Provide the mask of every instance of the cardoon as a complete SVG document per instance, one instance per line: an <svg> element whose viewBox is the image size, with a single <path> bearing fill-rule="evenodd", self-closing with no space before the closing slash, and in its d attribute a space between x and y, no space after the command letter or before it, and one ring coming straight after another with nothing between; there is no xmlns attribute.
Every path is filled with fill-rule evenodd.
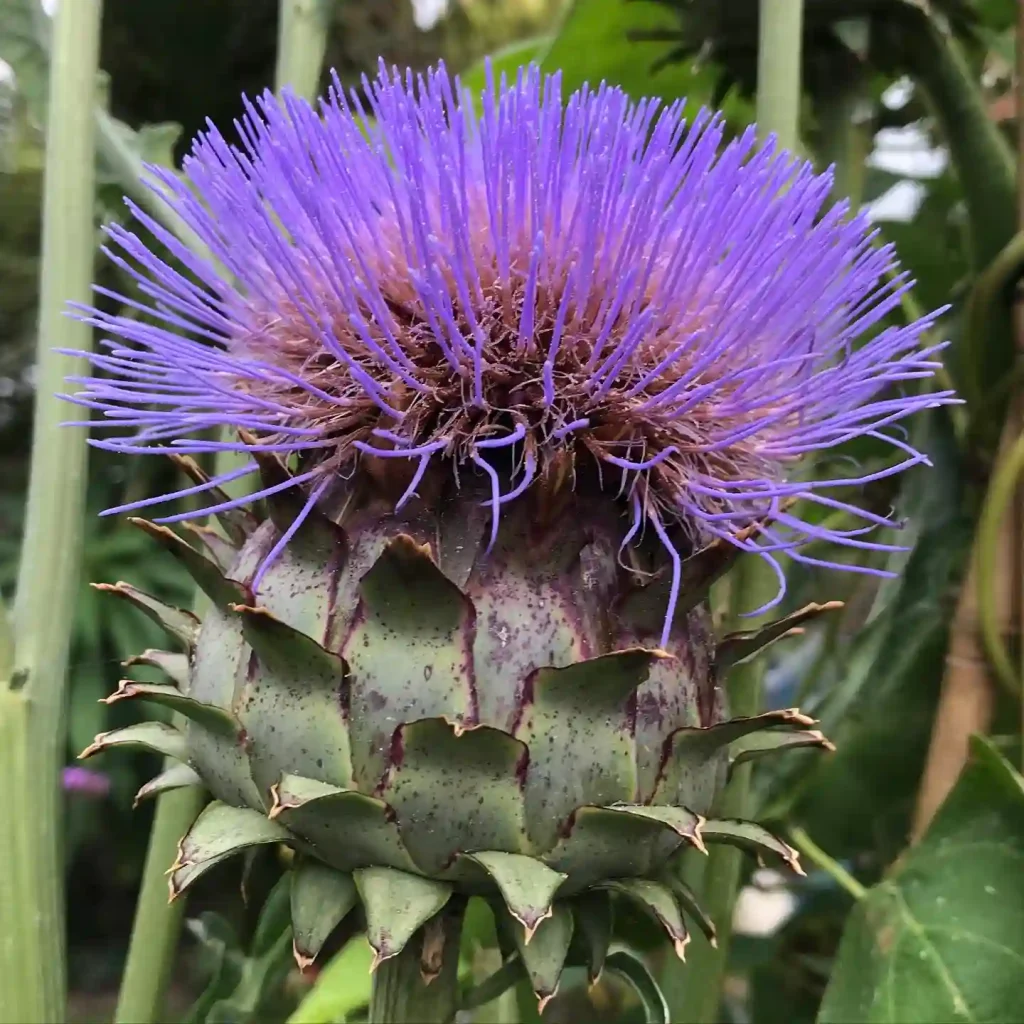
<svg viewBox="0 0 1024 1024"><path fill-rule="evenodd" d="M356 97L336 86L318 110L291 96L248 104L233 146L212 125L186 161L184 179L154 167L163 198L210 250L197 256L133 203L134 219L163 245L160 255L130 229L110 227L110 258L136 281L142 300L97 290L127 307L124 315L79 311L109 336L74 401L101 413L109 451L172 454L195 486L109 510L114 513L198 495L209 500L141 525L187 566L213 605L203 621L120 584L108 588L160 620L183 653L148 652L139 658L167 671L167 685L125 682L116 697L147 697L182 712L187 729L152 722L101 736L90 750L140 742L182 760L144 790L203 783L214 797L183 841L170 881L173 895L227 856L257 843L286 842L298 852L293 901L296 954L308 963L343 916L360 903L378 960L414 961L429 979L450 959L466 895L485 896L542 1001L554 993L565 960L579 955L596 976L608 948L613 903L628 899L653 912L681 956L688 938L683 910L712 938L714 932L672 864L683 849L724 841L796 862L794 852L753 822L706 818L733 762L794 743L827 744L796 710L729 720L715 673L821 607L714 646L706 602L709 584L744 550L778 568L781 557L828 565L828 544L887 550L865 534L889 521L829 495L926 461L891 426L951 396L921 389L939 346L921 344L932 317L902 328L885 325L908 285L863 219L828 201L831 179L747 133L722 148L723 121L602 87L561 98L558 81L532 69L484 94L480 116L443 68L420 77L383 72ZM863 434L893 446L890 468L845 479L813 480L801 460ZM239 467L209 480L191 457L228 448L245 456ZM254 479L250 495L233 501L220 485ZM846 514L845 528L822 526L821 508ZM188 523L206 513L218 516L220 532Z"/></svg>

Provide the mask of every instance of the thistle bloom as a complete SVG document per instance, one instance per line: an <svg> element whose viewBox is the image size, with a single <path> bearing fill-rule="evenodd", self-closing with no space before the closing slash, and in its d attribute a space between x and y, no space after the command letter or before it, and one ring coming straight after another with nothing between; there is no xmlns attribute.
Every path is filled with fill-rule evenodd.
<svg viewBox="0 0 1024 1024"><path fill-rule="evenodd" d="M428 491L431 479L483 474L488 483L492 541L505 506L553 475L597 474L605 491L622 494L627 542L649 527L667 550L676 573L664 627L669 630L678 590L680 550L721 538L762 557L782 576L777 557L877 572L811 557L800 549L813 539L866 550L892 548L863 536L889 520L828 495L833 488L866 484L928 460L892 430L910 413L952 401L952 393L922 390L915 382L932 376L939 344L922 343L937 314L902 327L884 325L911 284L862 216L828 202L833 180L747 131L723 147L723 118L702 110L688 124L681 103L633 102L616 88L583 89L563 103L558 80L531 68L483 94L481 116L442 67L419 78L383 70L359 97L335 85L317 111L293 95L247 103L236 148L212 124L184 164L184 178L150 167L163 199L206 245L210 256L196 255L130 200L131 213L179 262L170 263L127 227L109 227L110 258L135 279L147 302L96 289L134 311L126 316L85 308L79 314L110 336L75 401L104 415L90 425L116 432L95 446L124 453L273 452L287 458L292 475L240 499L161 518L171 523L242 504L281 488L301 487L305 503L255 575L253 587L337 477L390 471L401 479L395 508ZM893 446L895 464L872 473L825 480L793 478L796 462L863 434ZM189 495L257 471L250 461L209 483L108 510L114 513ZM816 504L860 519L858 528L831 528L799 515ZM242 433L211 441L211 427Z"/></svg>

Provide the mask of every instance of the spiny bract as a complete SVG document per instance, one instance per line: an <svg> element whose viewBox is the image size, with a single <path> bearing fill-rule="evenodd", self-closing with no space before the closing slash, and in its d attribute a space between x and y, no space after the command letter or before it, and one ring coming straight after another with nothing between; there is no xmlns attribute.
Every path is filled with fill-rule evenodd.
<svg viewBox="0 0 1024 1024"><path fill-rule="evenodd" d="M189 525L195 548L165 526L137 521L186 565L213 603L202 622L121 584L107 588L141 606L167 628L185 653L146 652L172 684L125 682L113 699L141 696L175 708L189 719L187 731L152 722L101 736L90 750L138 742L182 760L140 794L203 783L215 797L184 839L170 883L175 894L228 855L257 843L289 842L300 853L293 899L297 955L308 961L358 900L379 958L395 955L456 896L489 896L541 999L553 994L576 928L593 976L608 949L612 894L639 902L661 922L680 954L687 940L682 908L714 933L671 864L680 849L718 840L769 851L796 865L794 852L752 822L706 819L732 761L794 744L827 744L795 710L727 721L715 673L828 606L812 606L762 631L711 643L706 588L743 550L815 561L798 549L810 539L883 550L862 533L889 521L821 493L893 473L926 459L883 428L951 395L896 387L932 375L936 345L921 347L932 316L903 328L882 326L908 285L862 219L826 202L832 181L747 133L722 149L722 119L702 111L688 127L680 111L603 87L561 99L557 80L532 69L484 94L480 118L442 68L419 79L382 73L357 99L336 88L317 111L293 96L249 105L234 148L212 126L185 164L185 179L154 169L163 198L209 250L196 256L134 204L131 211L178 261L169 264L127 228L110 227L113 260L133 277L147 302L101 290L141 316L78 311L112 336L76 400L123 434L95 444L120 452L171 452L195 486L109 511L206 493L213 505L156 520L165 524L216 513L221 532ZM891 443L899 464L855 479L788 482L794 461L863 433ZM794 502L860 515L866 527L844 530L811 524ZM210 480L189 456L228 448L252 459ZM231 500L220 486L258 470L261 481L249 496ZM218 426L238 433L222 442L208 439Z"/></svg>

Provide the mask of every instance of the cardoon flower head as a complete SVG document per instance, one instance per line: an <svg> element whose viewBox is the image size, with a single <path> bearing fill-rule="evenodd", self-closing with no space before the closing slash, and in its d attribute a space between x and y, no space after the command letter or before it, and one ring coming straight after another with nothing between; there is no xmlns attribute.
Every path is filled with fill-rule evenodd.
<svg viewBox="0 0 1024 1024"><path fill-rule="evenodd" d="M795 708L729 720L717 676L725 666L831 606L811 605L756 634L712 640L707 588L739 550L814 561L801 547L811 540L886 548L862 535L887 520L827 495L830 487L869 482L925 460L891 429L907 414L951 399L900 387L931 375L936 347L921 344L933 316L901 329L883 325L908 285L863 220L827 203L831 180L747 133L723 148L721 118L640 101L605 86L561 99L558 81L532 69L484 95L480 118L442 68L419 78L382 74L361 100L336 88L317 111L293 96L248 106L235 149L212 126L185 164L185 179L154 169L167 201L209 249L209 258L192 253L138 207L133 214L176 258L168 263L128 229L111 227L111 257L134 277L147 302L105 293L141 315L81 314L112 336L77 401L100 411L117 436L95 444L118 452L246 452L253 461L212 480L186 461L196 486L123 509L209 491L210 508L163 517L166 524L214 511L224 530L193 530L194 546L166 527L140 524L187 568L211 600L203 621L122 584L106 587L159 620L181 652L149 651L134 660L161 668L170 683L124 682L115 698L154 699L189 718L187 730L150 722L99 736L86 753L135 742L180 760L139 794L203 783L214 796L182 841L169 879L174 896L230 854L264 842L288 842L298 851L292 895L296 955L307 965L357 901L378 960L411 955L405 977L434 977L430 1021L453 1019L459 973L437 964L457 942L463 896L487 898L542 1003L555 993L564 964L585 949L591 979L600 974L611 937L612 893L653 913L681 957L688 940L684 912L712 939L715 929L671 862L683 848L726 842L797 863L797 853L753 821L708 819L733 761L827 741ZM897 464L853 479L818 481L790 472L802 457L865 433L893 445ZM813 523L814 504L861 518L846 531ZM238 502L211 488L259 470L259 483ZM238 432L211 441L211 427Z"/></svg>
<svg viewBox="0 0 1024 1024"><path fill-rule="evenodd" d="M505 507L547 481L587 481L622 497L627 541L652 529L676 568L665 632L677 598L681 549L723 539L778 566L777 556L852 569L801 552L810 539L870 550L889 547L862 536L888 520L829 496L830 489L868 483L928 460L891 431L910 412L948 402L952 393L921 391L911 383L931 376L940 345L922 342L935 314L904 327L884 326L910 284L863 217L828 201L833 179L747 131L723 147L723 119L703 110L687 123L682 102L632 101L615 87L586 88L563 101L558 79L531 68L483 94L481 116L444 69L402 77L383 68L362 99L335 86L317 110L293 96L247 103L235 147L212 124L184 164L184 178L151 167L167 203L208 247L209 258L191 252L130 200L133 216L181 262L170 264L127 227L109 227L111 259L137 281L146 303L97 289L142 315L115 315L89 308L81 314L110 335L75 401L100 412L116 436L93 445L122 453L271 452L290 460L291 475L238 501L163 517L172 523L295 486L305 495L295 529L338 479L364 472L393 482L396 508L479 473L489 485L492 542ZM898 461L884 470L837 479L792 478L799 460L861 435L891 444ZM830 528L801 517L797 500L859 517L857 529ZM181 497L257 471L253 460L207 484L108 510L114 512ZM287 530L255 575L254 588L292 535ZM214 427L244 433L211 441Z"/></svg>

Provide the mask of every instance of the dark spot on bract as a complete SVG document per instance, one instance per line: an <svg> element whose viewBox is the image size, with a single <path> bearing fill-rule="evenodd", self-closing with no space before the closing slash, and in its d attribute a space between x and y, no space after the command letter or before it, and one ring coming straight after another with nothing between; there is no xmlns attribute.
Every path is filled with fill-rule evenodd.
<svg viewBox="0 0 1024 1024"><path fill-rule="evenodd" d="M428 681L431 679L433 672L433 665L425 665L423 671L424 681Z"/></svg>

